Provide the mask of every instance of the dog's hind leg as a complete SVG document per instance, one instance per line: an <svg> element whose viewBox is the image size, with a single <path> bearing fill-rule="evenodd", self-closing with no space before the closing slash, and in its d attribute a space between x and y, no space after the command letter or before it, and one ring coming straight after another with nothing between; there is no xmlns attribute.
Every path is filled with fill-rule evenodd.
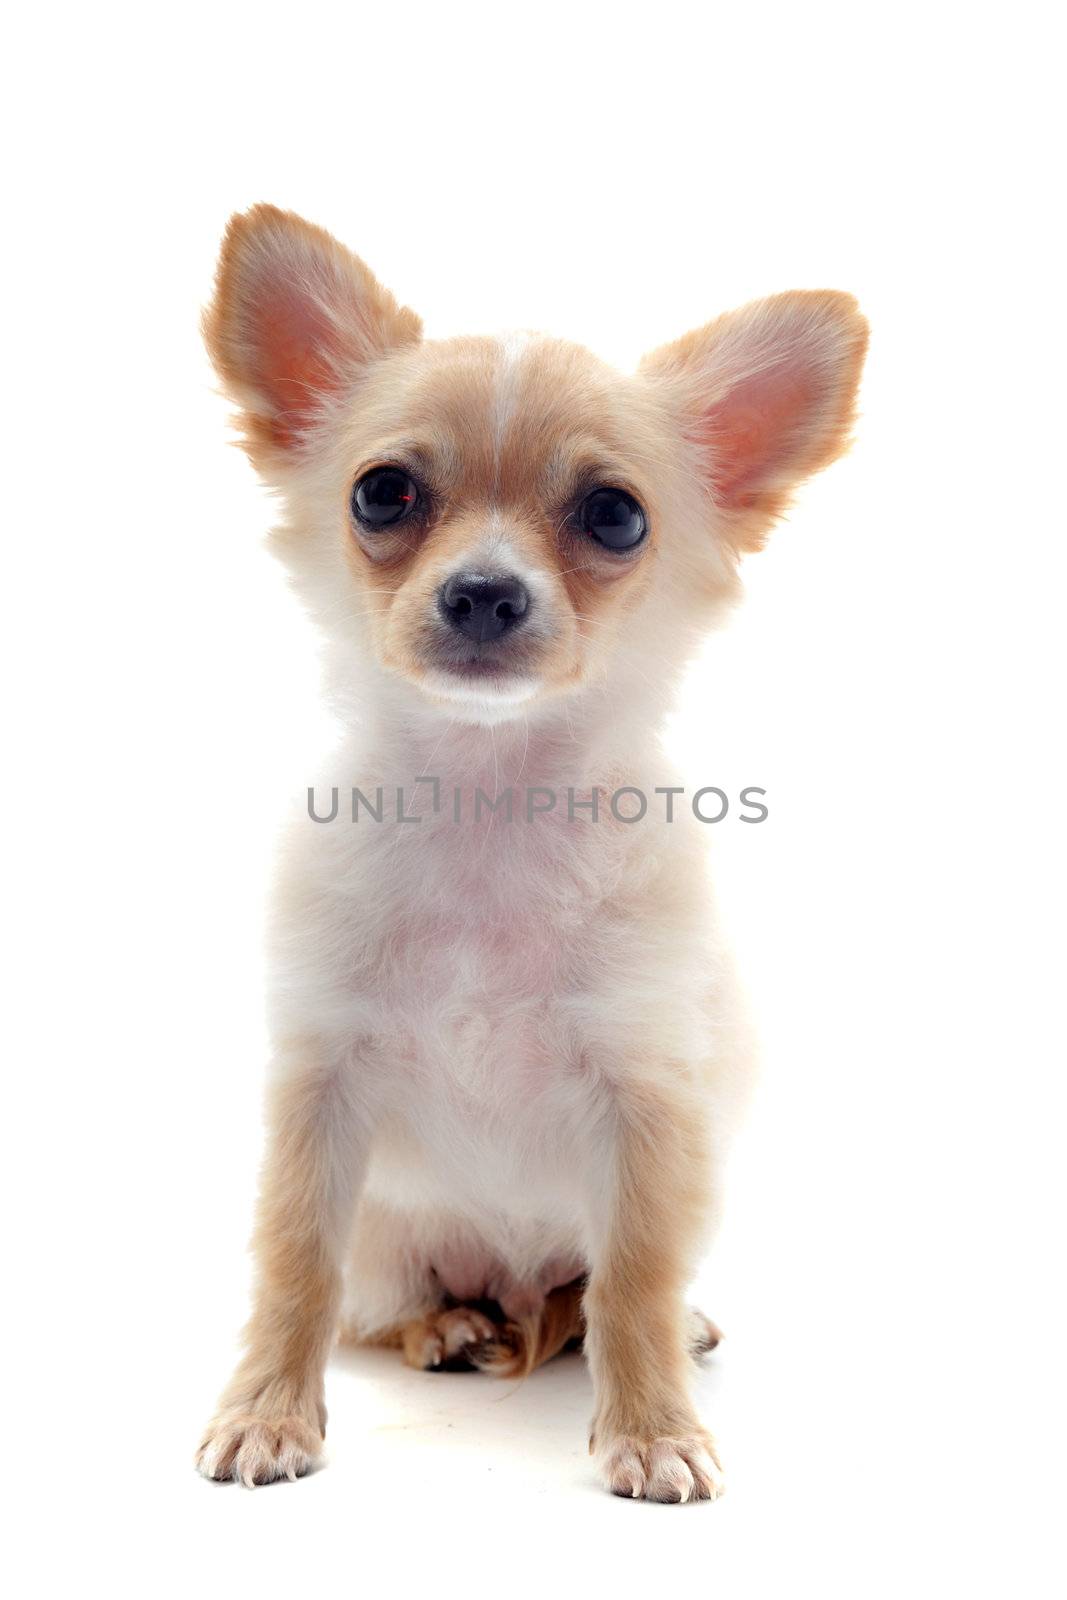
<svg viewBox="0 0 1067 1600"><path fill-rule="evenodd" d="M517 1318L507 1318L495 1302L450 1307L412 1321L397 1332L408 1364L426 1369L460 1365L503 1378L524 1377L582 1336L581 1300L583 1284L576 1282L550 1291L539 1309Z"/></svg>
<svg viewBox="0 0 1067 1600"><path fill-rule="evenodd" d="M403 1349L402 1331L408 1325L433 1316L447 1304L445 1292L430 1262L423 1221L412 1214L400 1212L365 1194L357 1210L345 1272L345 1289L339 1328L340 1343Z"/></svg>
<svg viewBox="0 0 1067 1600"><path fill-rule="evenodd" d="M477 1345L470 1352L471 1364L479 1370L501 1378L524 1377L559 1353L569 1344L583 1337L582 1301L584 1279L551 1290L539 1311L502 1323L492 1338Z"/></svg>
<svg viewBox="0 0 1067 1600"><path fill-rule="evenodd" d="M581 1304L582 1282L559 1287L546 1296L542 1310L518 1319L506 1319L496 1304L488 1302L431 1309L424 1314L358 1342L401 1350L407 1364L421 1370L471 1368L502 1378L525 1376L583 1337ZM716 1325L694 1306L688 1315L688 1341L691 1354L697 1359L716 1348L722 1336Z"/></svg>

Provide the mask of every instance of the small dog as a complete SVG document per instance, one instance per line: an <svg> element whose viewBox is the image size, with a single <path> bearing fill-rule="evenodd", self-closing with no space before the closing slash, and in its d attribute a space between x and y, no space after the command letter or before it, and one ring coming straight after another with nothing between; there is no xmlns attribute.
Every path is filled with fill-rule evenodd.
<svg viewBox="0 0 1067 1600"><path fill-rule="evenodd" d="M852 297L831 291L783 293L724 316L645 357L635 375L619 375L579 346L539 336L423 341L419 322L334 238L293 214L260 205L230 221L204 333L254 464L285 505L275 544L327 640L328 686L349 734L338 758L358 820L303 818L288 840L275 902L269 1138L256 1231L257 1286L244 1354L197 1455L202 1473L251 1485L308 1471L324 1439L324 1367L336 1337L395 1346L419 1369L461 1362L502 1376L526 1373L581 1336L596 1392L590 1447L611 1492L665 1502L715 1498L720 1464L690 1397L691 1358L718 1336L684 1296L715 1210L723 1146L741 1099L751 1051L700 868L701 826L689 805L635 821L635 800L669 788L656 739L678 677L702 633L737 598L739 556L758 548L797 485L847 446L867 331ZM520 816L501 816L501 783L541 797Z"/></svg>

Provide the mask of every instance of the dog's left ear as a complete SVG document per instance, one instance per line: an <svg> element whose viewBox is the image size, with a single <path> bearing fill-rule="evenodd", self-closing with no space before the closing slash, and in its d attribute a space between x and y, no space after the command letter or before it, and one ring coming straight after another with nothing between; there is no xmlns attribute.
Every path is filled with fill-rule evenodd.
<svg viewBox="0 0 1067 1600"><path fill-rule="evenodd" d="M855 400L867 342L867 324L852 296L834 291L794 291L759 301L724 316L645 357L639 371L661 388L685 435L698 446L700 469L720 511L726 534L738 550L759 549L770 525L787 507L793 490L803 479L832 462L847 448L854 416Z"/></svg>

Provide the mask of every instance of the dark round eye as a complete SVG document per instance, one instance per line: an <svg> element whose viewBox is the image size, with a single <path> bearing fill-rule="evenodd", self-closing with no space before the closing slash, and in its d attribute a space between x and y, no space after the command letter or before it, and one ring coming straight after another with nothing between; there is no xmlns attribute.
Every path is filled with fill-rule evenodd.
<svg viewBox="0 0 1067 1600"><path fill-rule="evenodd" d="M633 497L624 491L610 488L602 488L594 491L586 497L579 510L579 521L582 528L601 545L613 551L627 551L637 546L647 534L647 522L642 508Z"/></svg>
<svg viewBox="0 0 1067 1600"><path fill-rule="evenodd" d="M397 524L414 509L418 498L416 485L403 470L392 467L383 467L370 470L357 482L352 492L351 503L354 516L364 526L372 530L378 530Z"/></svg>

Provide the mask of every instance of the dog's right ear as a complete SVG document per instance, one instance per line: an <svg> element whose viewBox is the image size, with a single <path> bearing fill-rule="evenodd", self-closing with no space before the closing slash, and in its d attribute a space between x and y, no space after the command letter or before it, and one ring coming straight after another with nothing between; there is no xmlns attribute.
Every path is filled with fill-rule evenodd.
<svg viewBox="0 0 1067 1600"><path fill-rule="evenodd" d="M298 452L326 410L356 384L363 369L393 349L420 339L421 321L379 284L366 266L328 233L295 215L266 204L231 218L221 250L213 302L204 315L203 328L209 353L229 395L241 409L245 445L257 466L266 470Z"/></svg>

